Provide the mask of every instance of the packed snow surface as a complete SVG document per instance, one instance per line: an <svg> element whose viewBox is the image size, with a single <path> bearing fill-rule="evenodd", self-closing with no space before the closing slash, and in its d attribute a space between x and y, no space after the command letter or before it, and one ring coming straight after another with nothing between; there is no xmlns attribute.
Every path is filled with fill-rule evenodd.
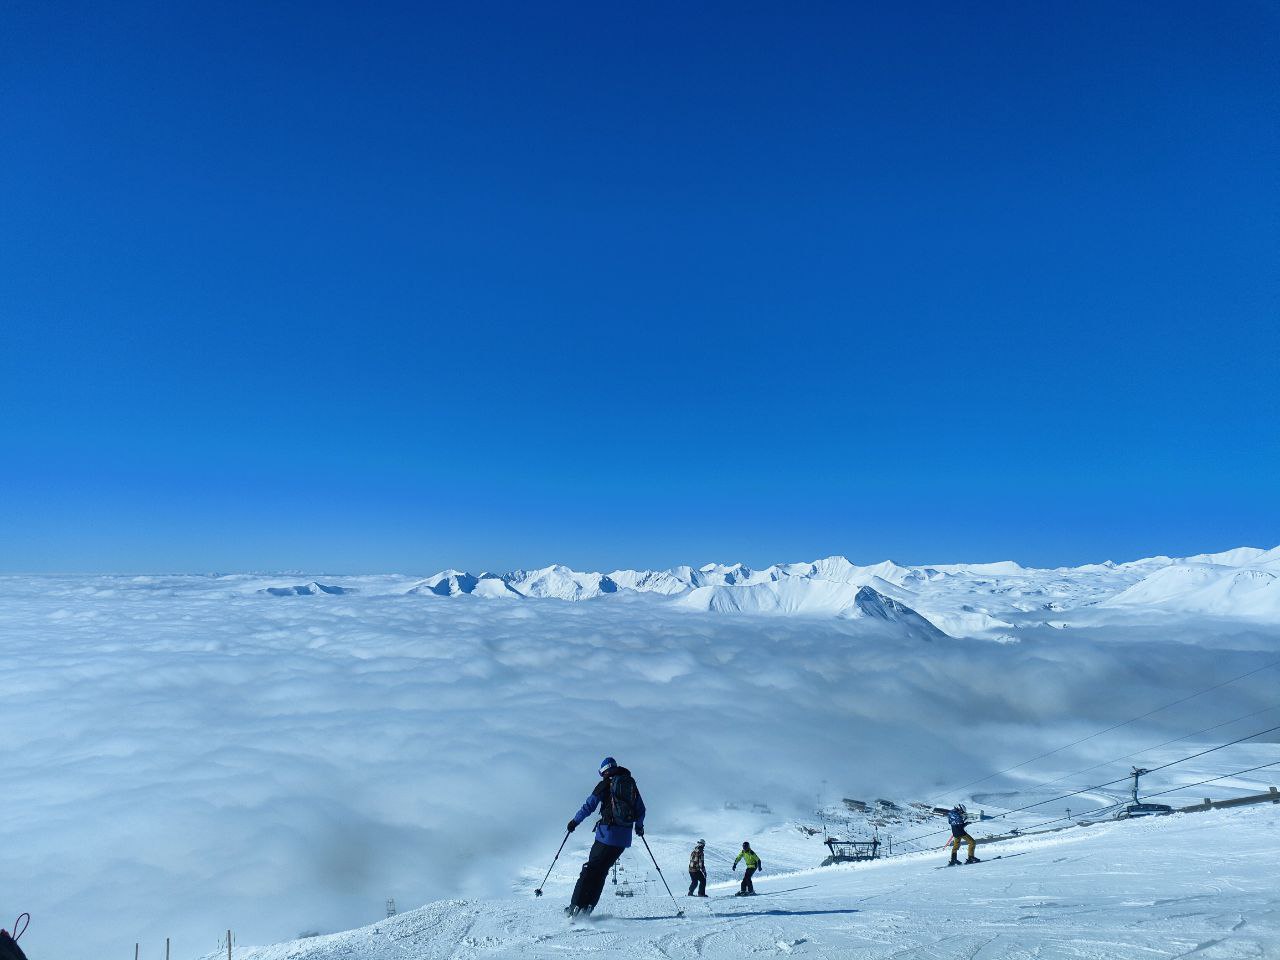
<svg viewBox="0 0 1280 960"><path fill-rule="evenodd" d="M268 947L238 949L235 960L363 960L516 958L538 960L570 956L730 960L749 956L871 959L1006 960L1148 960L1198 957L1221 960L1280 957L1280 902L1274 873L1280 853L1280 807L1266 807L1109 824L978 847L983 863L940 870L945 855L936 853L756 877L757 897L736 898L728 872L715 868L708 900L684 897L679 864L667 863L685 917L676 919L671 899L651 884L642 897L619 898L608 888L595 919L569 924L559 911L566 895L563 886L539 901L534 897L444 901L349 932Z"/></svg>

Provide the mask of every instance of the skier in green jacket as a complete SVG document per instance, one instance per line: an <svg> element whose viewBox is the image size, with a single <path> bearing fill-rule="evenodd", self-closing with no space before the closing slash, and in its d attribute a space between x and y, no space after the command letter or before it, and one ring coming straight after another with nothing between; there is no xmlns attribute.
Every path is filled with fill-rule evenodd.
<svg viewBox="0 0 1280 960"><path fill-rule="evenodd" d="M734 896L746 896L755 895L752 879L753 874L762 869L762 862L758 855L751 848L749 842L744 841L741 851L735 859L732 870L736 873L736 868L739 861L745 861L745 869L740 891Z"/></svg>

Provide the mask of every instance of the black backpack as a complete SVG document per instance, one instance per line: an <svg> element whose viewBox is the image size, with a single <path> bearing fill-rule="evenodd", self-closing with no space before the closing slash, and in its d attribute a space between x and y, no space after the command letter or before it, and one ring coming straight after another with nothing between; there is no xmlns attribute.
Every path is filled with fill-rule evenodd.
<svg viewBox="0 0 1280 960"><path fill-rule="evenodd" d="M602 818L606 824L612 825L629 826L636 822L639 802L639 792L634 778L628 773L617 773L607 779L604 809L602 813Z"/></svg>

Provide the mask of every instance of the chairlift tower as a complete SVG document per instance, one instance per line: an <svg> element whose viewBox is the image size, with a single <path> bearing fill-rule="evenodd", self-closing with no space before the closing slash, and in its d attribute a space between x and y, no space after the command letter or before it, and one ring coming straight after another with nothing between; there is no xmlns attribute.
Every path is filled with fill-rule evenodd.
<svg viewBox="0 0 1280 960"><path fill-rule="evenodd" d="M397 907L394 898L389 898L386 902L386 917L389 919L393 917L397 914Z"/></svg>
<svg viewBox="0 0 1280 960"><path fill-rule="evenodd" d="M1140 776L1151 772L1147 769L1143 768L1138 768L1135 766L1130 773L1133 778L1132 797L1134 804L1139 802L1138 798L1139 780Z"/></svg>

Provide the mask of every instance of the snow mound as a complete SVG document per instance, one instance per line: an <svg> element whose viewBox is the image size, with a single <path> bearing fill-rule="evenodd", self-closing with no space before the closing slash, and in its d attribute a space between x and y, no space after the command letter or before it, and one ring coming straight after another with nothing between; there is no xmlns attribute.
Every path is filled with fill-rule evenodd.
<svg viewBox="0 0 1280 960"><path fill-rule="evenodd" d="M918 638L931 640L946 636L924 617L906 605L867 586L790 577L784 579L741 586L709 586L696 588L675 604L690 610L719 613L769 615L795 615L849 619L870 619L901 625Z"/></svg>
<svg viewBox="0 0 1280 960"><path fill-rule="evenodd" d="M1187 557L1181 562L1189 564L1212 564L1239 567L1253 565L1268 552L1258 547L1240 547L1234 549L1212 554L1203 554Z"/></svg>
<svg viewBox="0 0 1280 960"><path fill-rule="evenodd" d="M348 588L332 585L323 584L316 581L311 581L306 584L263 588L258 593L279 597L292 596L341 595L356 592L353 588Z"/></svg>
<svg viewBox="0 0 1280 960"><path fill-rule="evenodd" d="M920 615L929 621L940 630L953 637L980 636L996 631L1011 629L1013 625L1007 621L998 619L986 613L969 611L949 612L936 612L928 610L919 610Z"/></svg>
<svg viewBox="0 0 1280 960"><path fill-rule="evenodd" d="M984 563L938 564L931 565L932 569L946 574L968 574L984 576L1021 576L1034 572L1013 561L999 561Z"/></svg>
<svg viewBox="0 0 1280 960"><path fill-rule="evenodd" d="M1280 566L1280 545L1274 548L1265 552L1258 557L1255 562L1255 566L1268 567Z"/></svg>
<svg viewBox="0 0 1280 960"><path fill-rule="evenodd" d="M1258 567L1239 567L1211 564L1180 564L1159 569L1100 605L1107 607L1143 607L1172 612L1251 617L1280 622L1280 577L1274 571Z"/></svg>
<svg viewBox="0 0 1280 960"><path fill-rule="evenodd" d="M472 595L489 599L507 599L511 600L520 599L521 595L511 588L503 577L483 572L477 579Z"/></svg>

